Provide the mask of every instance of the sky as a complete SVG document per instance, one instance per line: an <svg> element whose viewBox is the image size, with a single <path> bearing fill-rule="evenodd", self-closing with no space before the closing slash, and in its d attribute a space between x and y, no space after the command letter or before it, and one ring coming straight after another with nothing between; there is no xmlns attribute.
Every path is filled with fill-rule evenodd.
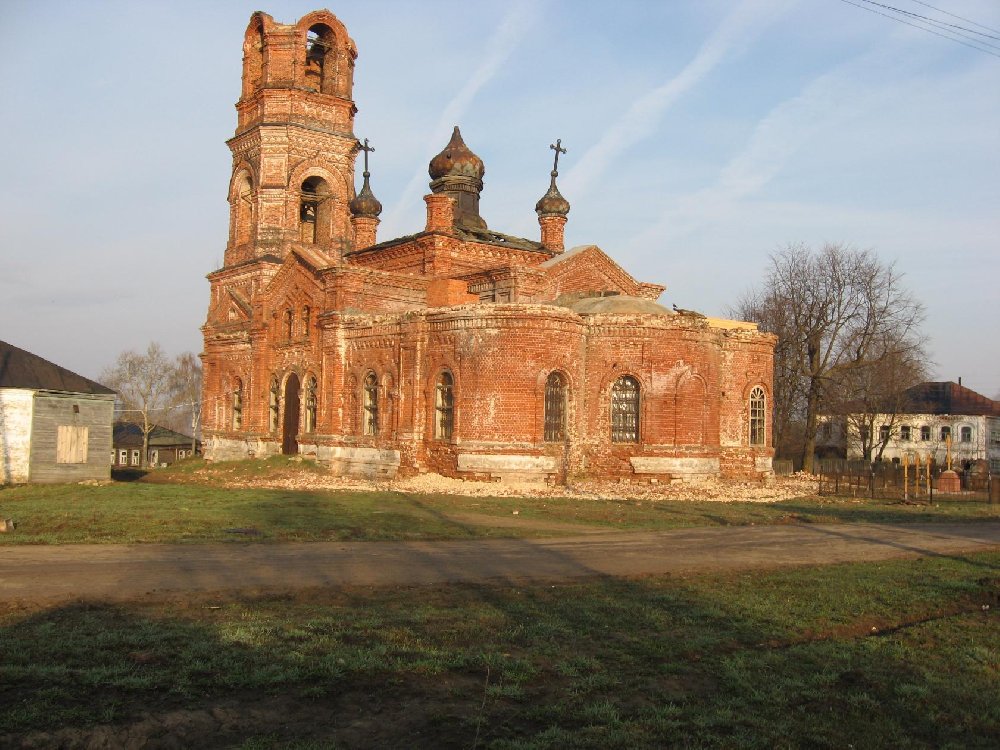
<svg viewBox="0 0 1000 750"><path fill-rule="evenodd" d="M722 316L764 278L772 254L795 242L818 248L829 242L870 250L904 274L904 285L926 308L925 332L934 380L954 380L994 398L1000 390L1000 58L838 0L538 0L532 1L369 0L331 5L357 44L355 134L372 142L371 187L383 205L380 241L423 229L428 161L444 147L455 124L486 166L481 211L491 229L538 239L534 204L548 188L555 139L569 151L560 158L559 188L571 204L565 244L597 244L638 279L668 286L659 302ZM155 340L170 354L199 350L210 290L204 275L220 267L228 231L227 189L233 162L225 141L235 133L244 30L258 2L1 0L0 16L0 338L94 379L126 349L141 350ZM888 5L993 35L981 38L1000 56L1000 4L993 0L883 0ZM260 9L289 24L320 5L275 0Z"/></svg>

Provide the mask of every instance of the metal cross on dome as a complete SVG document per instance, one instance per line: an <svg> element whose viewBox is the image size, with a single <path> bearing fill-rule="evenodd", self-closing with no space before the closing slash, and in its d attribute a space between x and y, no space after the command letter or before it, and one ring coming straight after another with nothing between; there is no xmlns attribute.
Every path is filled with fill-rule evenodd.
<svg viewBox="0 0 1000 750"><path fill-rule="evenodd" d="M365 138L363 144L358 143L358 148L364 152L364 172L368 173L369 169L368 156L369 152L374 152L374 147L369 145L369 139Z"/></svg>
<svg viewBox="0 0 1000 750"><path fill-rule="evenodd" d="M552 172L553 176L557 176L558 162L560 153L564 154L568 153L566 149L561 147L561 139L557 139L556 144L550 144L550 149L555 150L554 164Z"/></svg>

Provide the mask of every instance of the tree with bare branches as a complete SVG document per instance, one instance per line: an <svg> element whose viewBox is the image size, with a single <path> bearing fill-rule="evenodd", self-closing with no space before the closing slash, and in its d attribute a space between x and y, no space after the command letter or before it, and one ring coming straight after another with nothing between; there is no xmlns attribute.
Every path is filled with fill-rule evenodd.
<svg viewBox="0 0 1000 750"><path fill-rule="evenodd" d="M118 392L118 407L119 415L124 415L127 421L137 424L142 431L143 441L141 460L141 467L146 468L148 461L149 435L164 412L174 405L177 393L176 364L165 354L158 343L149 343L145 353L123 351L113 365L105 369L101 376L101 382Z"/></svg>
<svg viewBox="0 0 1000 750"><path fill-rule="evenodd" d="M775 354L774 403L775 442L779 449L797 424L802 426L801 453L803 470L812 471L819 414L830 413L853 401L864 400L872 404L885 397L886 388L894 388L910 377L901 375L898 384L883 376L890 363L924 363L926 358L919 328L924 316L923 306L902 286L902 277L893 264L883 264L871 250L859 250L840 244L827 244L816 252L801 244L793 244L774 254L762 287L749 293L738 304L735 315L758 323L763 329L775 333L779 339Z"/></svg>

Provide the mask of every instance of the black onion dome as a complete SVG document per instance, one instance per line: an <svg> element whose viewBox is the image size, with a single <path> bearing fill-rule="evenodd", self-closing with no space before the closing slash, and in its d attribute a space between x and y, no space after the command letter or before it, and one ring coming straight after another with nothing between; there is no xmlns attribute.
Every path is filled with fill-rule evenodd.
<svg viewBox="0 0 1000 750"><path fill-rule="evenodd" d="M430 162L428 171L431 179L436 180L449 175L474 177L481 180L485 173L484 162L467 147L463 140L458 126L455 125L451 139L443 151L433 158Z"/></svg>
<svg viewBox="0 0 1000 750"><path fill-rule="evenodd" d="M361 217L376 218L382 212L382 205L376 198L370 188L369 181L369 173L365 171L362 190L358 193L356 197L350 201L349 208L352 214L357 217Z"/></svg>
<svg viewBox="0 0 1000 750"><path fill-rule="evenodd" d="M553 173L549 189L536 204L535 209L539 216L550 215L557 215L566 216L570 209L570 204L562 195L557 188L555 178L555 174Z"/></svg>

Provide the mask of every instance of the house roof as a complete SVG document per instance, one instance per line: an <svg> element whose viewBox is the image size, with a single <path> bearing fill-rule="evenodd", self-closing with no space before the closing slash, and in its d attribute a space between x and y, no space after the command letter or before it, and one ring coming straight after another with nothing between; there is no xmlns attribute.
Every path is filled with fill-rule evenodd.
<svg viewBox="0 0 1000 750"><path fill-rule="evenodd" d="M925 382L909 388L906 392L906 411L912 413L968 415L973 416L983 415L1000 416L1000 403L954 382Z"/></svg>
<svg viewBox="0 0 1000 750"><path fill-rule="evenodd" d="M0 341L0 387L58 391L87 394L115 394L113 390L6 342Z"/></svg>
<svg viewBox="0 0 1000 750"><path fill-rule="evenodd" d="M192 437L155 424L149 436L149 445L152 447L168 445L185 444L190 445ZM113 427L113 444L120 444L142 444L142 430L140 426L134 423L124 422L116 422Z"/></svg>

